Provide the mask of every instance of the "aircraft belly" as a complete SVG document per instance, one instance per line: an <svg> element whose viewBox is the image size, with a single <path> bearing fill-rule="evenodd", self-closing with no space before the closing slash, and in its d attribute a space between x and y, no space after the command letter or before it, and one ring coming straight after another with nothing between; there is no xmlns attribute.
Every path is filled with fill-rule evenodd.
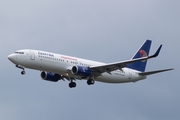
<svg viewBox="0 0 180 120"><path fill-rule="evenodd" d="M115 75L107 73L103 73L102 75L97 77L98 78L95 78L96 81L110 83L120 83L127 82L127 77L122 75L123 76L117 75Z"/></svg>
<svg viewBox="0 0 180 120"><path fill-rule="evenodd" d="M101 74L103 75L96 77L98 78L95 78L96 81L108 83L122 83L131 82L135 82L139 80L140 79L141 79L139 76L133 76L129 77L129 74L123 74L111 73L113 74L106 73ZM143 79L145 78L141 78Z"/></svg>

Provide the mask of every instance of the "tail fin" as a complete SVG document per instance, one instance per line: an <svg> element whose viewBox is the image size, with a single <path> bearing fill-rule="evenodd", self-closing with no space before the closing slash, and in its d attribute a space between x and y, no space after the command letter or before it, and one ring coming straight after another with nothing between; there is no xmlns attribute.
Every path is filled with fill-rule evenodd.
<svg viewBox="0 0 180 120"><path fill-rule="evenodd" d="M151 42L153 41L149 40L146 40L142 46L138 50L135 54L132 59L134 59L144 57L149 55L150 48L151 46ZM139 61L132 63L128 64L127 67L129 68L143 72L144 72L146 67L147 61L148 60L143 60L145 61Z"/></svg>

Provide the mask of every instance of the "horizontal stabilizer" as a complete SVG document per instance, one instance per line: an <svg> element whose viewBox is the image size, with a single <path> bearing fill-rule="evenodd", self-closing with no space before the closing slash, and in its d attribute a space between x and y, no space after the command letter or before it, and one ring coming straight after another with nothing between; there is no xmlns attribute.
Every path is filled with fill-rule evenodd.
<svg viewBox="0 0 180 120"><path fill-rule="evenodd" d="M167 71L174 70L173 68L169 69L166 69L153 71L145 72L139 73L139 75L143 75L142 76L154 74Z"/></svg>

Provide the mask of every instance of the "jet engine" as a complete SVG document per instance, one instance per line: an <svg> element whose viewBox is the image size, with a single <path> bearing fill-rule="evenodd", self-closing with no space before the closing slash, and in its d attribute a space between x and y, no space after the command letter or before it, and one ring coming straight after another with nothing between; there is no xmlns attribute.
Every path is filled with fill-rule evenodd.
<svg viewBox="0 0 180 120"><path fill-rule="evenodd" d="M81 66L73 66L71 72L73 73L71 74L82 76L90 76L91 72L90 68L89 67Z"/></svg>
<svg viewBox="0 0 180 120"><path fill-rule="evenodd" d="M58 74L50 72L46 72L44 71L42 72L41 73L41 77L44 81L45 80L53 82L56 82L61 79L63 78Z"/></svg>

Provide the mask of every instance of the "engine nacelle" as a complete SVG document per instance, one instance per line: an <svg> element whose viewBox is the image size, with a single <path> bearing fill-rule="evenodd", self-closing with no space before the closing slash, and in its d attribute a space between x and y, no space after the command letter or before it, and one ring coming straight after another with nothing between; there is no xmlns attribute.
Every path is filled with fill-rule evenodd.
<svg viewBox="0 0 180 120"><path fill-rule="evenodd" d="M81 66L73 66L71 72L73 73L71 74L82 76L90 76L91 72L90 68L89 67Z"/></svg>
<svg viewBox="0 0 180 120"><path fill-rule="evenodd" d="M62 78L59 74L48 72L43 71L42 73L41 71L41 77L44 81L45 80L53 82L56 82Z"/></svg>

